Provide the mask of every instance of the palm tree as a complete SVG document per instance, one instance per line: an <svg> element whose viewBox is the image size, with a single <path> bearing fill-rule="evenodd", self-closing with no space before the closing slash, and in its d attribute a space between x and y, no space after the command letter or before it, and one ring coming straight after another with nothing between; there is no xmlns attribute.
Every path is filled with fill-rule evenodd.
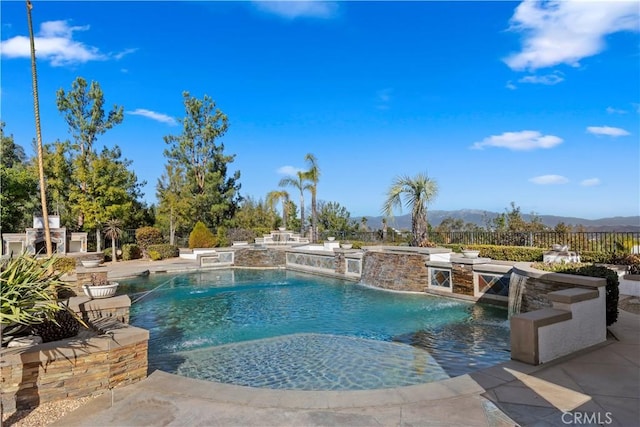
<svg viewBox="0 0 640 427"><path fill-rule="evenodd" d="M48 212L46 196L46 186L44 174L43 151L42 139L40 122L39 101L36 63L35 50L35 46L31 14L32 3L28 0L26 2L27 9L28 25L30 37L31 64L34 106L38 159L38 165L42 211L45 234L46 249L48 258L52 256L52 244L48 216Z"/></svg>
<svg viewBox="0 0 640 427"><path fill-rule="evenodd" d="M282 226L286 229L287 226L286 223L288 215L289 201L289 193L283 190L281 191L272 191L267 194L267 203L270 209L274 209L274 206L280 201L282 201Z"/></svg>
<svg viewBox="0 0 640 427"><path fill-rule="evenodd" d="M305 228L304 223L305 216L304 211L304 191L309 189L309 185L305 182L307 178L306 177L304 172L298 171L296 174L297 179L293 177L285 177L280 180L279 185L281 187L291 186L299 190L300 194L300 210L301 226L300 233L303 237Z"/></svg>
<svg viewBox="0 0 640 427"><path fill-rule="evenodd" d="M311 202L312 216L312 242L316 242L318 237L317 224L317 202L316 198L317 194L317 186L320 175L320 171L318 166L316 157L313 154L309 153L305 155L305 160L309 163L310 167L304 174L309 183L308 187L312 198Z"/></svg>
<svg viewBox="0 0 640 427"><path fill-rule="evenodd" d="M402 208L402 201L412 212L412 246L424 246L428 241L427 205L436 197L438 189L436 181L430 178L425 174L421 173L414 177L404 176L396 177L393 182L387 193L387 197L383 206L383 211L386 216L393 217L393 207Z"/></svg>
<svg viewBox="0 0 640 427"><path fill-rule="evenodd" d="M117 263L116 240L120 238L123 232L121 225L121 221L118 219L109 219L106 223L104 230L105 237L111 239L112 245L112 263Z"/></svg>

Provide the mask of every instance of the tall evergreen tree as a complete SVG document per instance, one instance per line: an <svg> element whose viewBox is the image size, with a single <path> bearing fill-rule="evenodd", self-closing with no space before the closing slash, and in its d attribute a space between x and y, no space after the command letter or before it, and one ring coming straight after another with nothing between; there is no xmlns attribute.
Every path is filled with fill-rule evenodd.
<svg viewBox="0 0 640 427"><path fill-rule="evenodd" d="M194 214L193 221L200 220L213 227L217 227L232 219L242 198L239 194L240 186L240 172L237 171L228 177L228 164L234 161L236 155L225 155L224 145L220 140L228 130L228 118L216 105L212 98L206 95L201 100L191 96L188 92L183 92L186 117L179 120L183 127L181 135L168 135L163 138L169 146L164 152L165 157L173 164L184 169L190 188L192 204L191 210ZM179 212L180 216L185 212Z"/></svg>
<svg viewBox="0 0 640 427"><path fill-rule="evenodd" d="M169 244L175 244L175 238L176 232L187 232L191 228L193 215L189 189L186 175L183 168L170 162L165 165L165 171L158 180L156 193L159 203L157 211L157 221L162 228L167 228L169 232Z"/></svg>
<svg viewBox="0 0 640 427"><path fill-rule="evenodd" d="M67 93L61 88L56 92L57 107L67 123L74 142L71 147L74 152L73 157L74 172L78 178L79 190L83 194L82 198L91 199L93 195L89 191L86 179L92 172L88 168L96 155L93 146L99 136L123 121L123 107L115 105L105 116L104 105L104 95L99 83L92 81L89 86L84 78L78 76L72 84L72 89ZM78 210L78 226L83 227L85 214L83 210Z"/></svg>

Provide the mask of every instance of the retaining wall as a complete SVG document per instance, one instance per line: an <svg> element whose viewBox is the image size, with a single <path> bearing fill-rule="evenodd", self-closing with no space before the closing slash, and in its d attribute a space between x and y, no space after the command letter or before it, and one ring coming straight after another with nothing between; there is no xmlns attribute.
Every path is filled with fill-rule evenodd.
<svg viewBox="0 0 640 427"><path fill-rule="evenodd" d="M43 403L59 400L70 397L81 397L100 393L112 388L129 384L147 377L147 364L149 331L131 326L122 321L128 322L130 301L129 296L119 296L111 298L92 300L82 297L71 298L69 306L81 314L82 318L89 322L91 329L82 329L78 336L69 339L25 347L7 348L0 350L1 397L3 408L8 411L33 407Z"/></svg>

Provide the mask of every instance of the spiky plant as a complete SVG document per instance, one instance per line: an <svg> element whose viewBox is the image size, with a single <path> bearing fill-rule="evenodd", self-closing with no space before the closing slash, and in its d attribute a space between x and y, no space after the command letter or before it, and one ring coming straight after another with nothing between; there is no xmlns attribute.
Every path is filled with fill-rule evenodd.
<svg viewBox="0 0 640 427"><path fill-rule="evenodd" d="M6 337L14 334L30 326L38 324L48 320L54 320L56 313L67 308L58 302L58 293L62 290L70 290L70 286L59 279L62 273L54 271L53 265L56 261L55 256L42 262L31 256L24 254L19 257L3 261L0 265L0 323L2 327L0 335L2 340Z"/></svg>

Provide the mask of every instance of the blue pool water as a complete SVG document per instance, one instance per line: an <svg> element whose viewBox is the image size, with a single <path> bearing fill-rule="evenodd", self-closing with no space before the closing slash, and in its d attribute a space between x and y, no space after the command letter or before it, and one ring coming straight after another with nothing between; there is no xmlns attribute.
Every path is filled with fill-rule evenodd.
<svg viewBox="0 0 640 427"><path fill-rule="evenodd" d="M184 275L158 275L121 282L120 290L129 294L134 302L131 311L131 324L150 330L149 365L151 370L158 369L190 377L256 387L310 390L345 390L386 388L430 382L463 374L509 359L509 333L506 309L425 295L393 293L339 280L280 270L212 270Z"/></svg>

